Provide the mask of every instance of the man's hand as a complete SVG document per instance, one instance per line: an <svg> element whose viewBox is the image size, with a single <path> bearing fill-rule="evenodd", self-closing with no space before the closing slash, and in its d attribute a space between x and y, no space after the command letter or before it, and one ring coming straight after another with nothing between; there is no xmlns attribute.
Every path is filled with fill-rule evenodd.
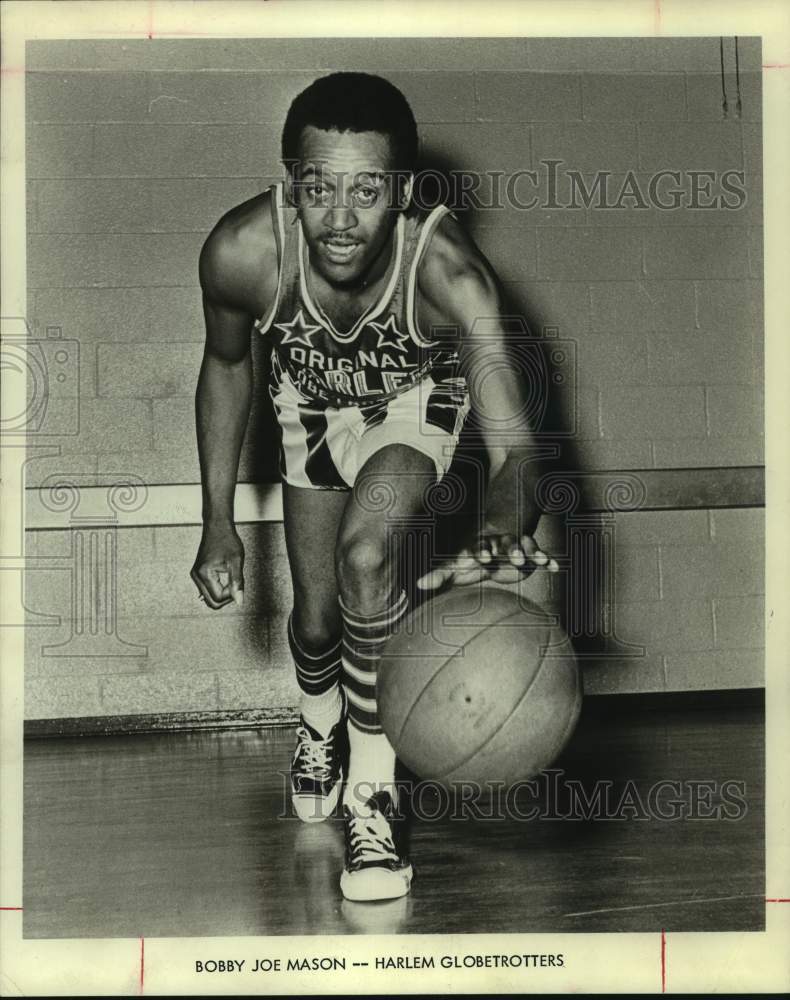
<svg viewBox="0 0 790 1000"><path fill-rule="evenodd" d="M419 588L425 590L437 589L449 581L454 585L466 585L489 579L502 583L513 583L528 576L541 566L551 572L557 572L559 568L556 561L540 549L533 537L525 534L519 538L487 529L479 537L473 546L462 549L455 558L446 564L422 576L416 583Z"/></svg>
<svg viewBox="0 0 790 1000"><path fill-rule="evenodd" d="M243 602L243 572L244 552L243 545L233 525L219 527L205 527L195 562L189 574L198 588L200 598L204 600L208 607L217 610L232 602L241 607Z"/></svg>

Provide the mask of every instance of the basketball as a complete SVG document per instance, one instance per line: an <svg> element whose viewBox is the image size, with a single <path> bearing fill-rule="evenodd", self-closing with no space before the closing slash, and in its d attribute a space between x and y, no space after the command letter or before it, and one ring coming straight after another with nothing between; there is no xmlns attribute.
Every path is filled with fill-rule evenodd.
<svg viewBox="0 0 790 1000"><path fill-rule="evenodd" d="M460 782L513 782L528 779L552 764L566 745L578 721L582 699L581 676L569 639L552 615L512 591L491 585L451 589L414 609L388 641L377 677L377 697L381 724L400 760L421 779L435 781L449 788Z"/></svg>

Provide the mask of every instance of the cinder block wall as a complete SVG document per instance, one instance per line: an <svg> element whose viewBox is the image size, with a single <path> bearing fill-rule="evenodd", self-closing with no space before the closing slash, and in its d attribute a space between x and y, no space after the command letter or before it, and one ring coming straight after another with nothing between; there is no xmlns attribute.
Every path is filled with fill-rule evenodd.
<svg viewBox="0 0 790 1000"><path fill-rule="evenodd" d="M671 469L722 468L762 464L762 249L760 40L740 39L741 118L735 116L736 84L729 47L726 78L731 113L723 118L718 38L652 40L618 39L381 40L254 40L35 42L27 47L28 320L36 336L55 326L80 343L80 434L57 439L61 454L32 459L26 468L29 488L60 472L101 484L124 472L159 484L199 481L192 401L204 342L196 255L219 215L279 177L279 131L291 97L318 75L338 68L382 72L403 89L416 111L427 163L443 170L537 171L544 160L559 160L588 179L606 169L615 193L631 170L644 187L656 170L744 170L747 200L739 210L585 208L469 211L465 221L534 327L551 326L577 345L576 436L565 448L565 461L580 470ZM70 572L28 572L25 599L28 612L27 719L294 705L297 696L282 632L291 597L280 525L243 525L248 557L246 607L213 614L197 604L189 575L201 529L177 526L118 530L118 636L141 647L126 656L62 656L52 649L72 632ZM762 683L762 511L751 508L618 514L616 569L618 628L625 640L646 646L644 658L587 665L587 690L605 692L754 686ZM241 481L270 480L274 475L271 419L262 400L254 408L241 462ZM68 554L72 531L27 531L28 556ZM529 583L529 596L549 605L558 599L539 574ZM561 519L546 517L540 530L548 542L561 539ZM40 614L61 615L61 624L34 625ZM256 371L262 368L262 345L255 343Z"/></svg>

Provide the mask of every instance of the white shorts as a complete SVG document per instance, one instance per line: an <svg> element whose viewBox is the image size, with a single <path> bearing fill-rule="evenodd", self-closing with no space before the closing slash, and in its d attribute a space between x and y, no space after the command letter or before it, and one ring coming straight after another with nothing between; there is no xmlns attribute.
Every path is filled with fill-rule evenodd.
<svg viewBox="0 0 790 1000"><path fill-rule="evenodd" d="M408 446L426 455L434 462L438 479L442 478L451 464L461 430L469 409L469 393L463 377L449 377L436 382L429 374L413 387L386 401L336 407L309 398L300 392L286 372L277 383L269 387L281 432L280 471L284 480L294 486L315 489L349 490L353 486L360 470L371 456L388 445L399 444Z"/></svg>

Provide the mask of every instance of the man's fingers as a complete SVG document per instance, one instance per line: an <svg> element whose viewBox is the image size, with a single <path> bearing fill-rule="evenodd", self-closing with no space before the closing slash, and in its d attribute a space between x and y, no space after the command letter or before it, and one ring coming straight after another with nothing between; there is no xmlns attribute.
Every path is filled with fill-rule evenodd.
<svg viewBox="0 0 790 1000"><path fill-rule="evenodd" d="M208 588L196 574L192 574L192 578L198 589L200 597L205 605L213 610L219 610L231 601L228 600L218 601L213 597L211 592Z"/></svg>
<svg viewBox="0 0 790 1000"><path fill-rule="evenodd" d="M242 569L242 562L240 558L236 558L231 561L230 568L229 589L232 600L240 607L243 605L243 597L244 585Z"/></svg>
<svg viewBox="0 0 790 1000"><path fill-rule="evenodd" d="M417 580L417 588L424 590L432 590L437 589L443 585L453 575L449 567L434 569Z"/></svg>
<svg viewBox="0 0 790 1000"><path fill-rule="evenodd" d="M527 555L536 565L545 567L549 572L557 572L559 568L557 562L540 548L532 537L526 535L521 538L522 547Z"/></svg>
<svg viewBox="0 0 790 1000"><path fill-rule="evenodd" d="M487 564L491 562L493 558L498 552L498 548L496 544L496 540L492 538L483 538L479 542L475 552L475 557L479 563Z"/></svg>
<svg viewBox="0 0 790 1000"><path fill-rule="evenodd" d="M416 581L419 589L429 590L436 589L442 586L448 581L461 582L458 578L460 574L464 574L470 571L479 569L477 561L471 554L468 549L463 549L454 560L425 574Z"/></svg>
<svg viewBox="0 0 790 1000"><path fill-rule="evenodd" d="M227 592L220 579L218 570L205 570L201 573L193 569L190 575L208 607L217 610L232 602L232 598Z"/></svg>

